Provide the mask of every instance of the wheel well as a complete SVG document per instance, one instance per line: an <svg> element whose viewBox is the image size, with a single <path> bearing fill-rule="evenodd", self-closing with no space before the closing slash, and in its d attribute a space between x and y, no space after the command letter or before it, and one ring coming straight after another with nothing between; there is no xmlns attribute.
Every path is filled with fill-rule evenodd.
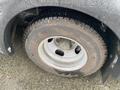
<svg viewBox="0 0 120 90"><path fill-rule="evenodd" d="M14 50L14 42L15 36L20 36L21 38L26 27L35 21L39 19L45 18L48 17L52 17L56 16L60 17L59 16L71 18L82 22L88 25L96 30L103 38L107 46L108 52L108 59L106 60L112 60L112 59L115 55L116 50L117 52L117 45L118 39L117 37L111 29L106 25L100 21L91 16L88 15L79 11L74 10L66 8L60 7L54 7L50 6L48 7L39 7L30 9L22 12L15 16L8 24L5 31L5 40L4 38L5 42L5 46L7 50L8 46L12 46Z"/></svg>

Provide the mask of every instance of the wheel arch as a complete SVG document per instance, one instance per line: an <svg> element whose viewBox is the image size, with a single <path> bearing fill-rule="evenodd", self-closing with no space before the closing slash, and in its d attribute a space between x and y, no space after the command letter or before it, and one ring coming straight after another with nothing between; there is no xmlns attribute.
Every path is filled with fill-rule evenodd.
<svg viewBox="0 0 120 90"><path fill-rule="evenodd" d="M80 0L75 0L77 1L70 0L68 3L67 0L55 0L51 1L47 0L43 1L45 0L38 0L40 1L34 0L35 1L29 0L13 0L12 2L11 0L11 5L4 10L5 12L5 14L2 19L5 21L3 22L2 23L2 24L0 28L1 29L3 34L2 33L3 39L3 47L8 50L9 47L11 47L10 43L12 42L9 40L11 36L11 30L10 32L11 24L11 23L15 21L14 20L13 18L18 14L23 11L34 8L35 7L52 6L58 7L62 7L66 8L71 9L82 12L88 15L89 15L99 21L100 21L110 28L116 35L119 39L120 37L120 36L119 25L118 27L119 23L117 21L120 21L120 20L118 20L115 22L116 18L117 18L118 14L115 14L120 12L120 10L118 11L119 10L115 7L114 6L110 7L113 1L113 0L111 2L111 3L102 5L103 7L99 6L104 2L104 3L108 3L104 1L105 0L101 1L99 1L95 0L95 2ZM110 9L113 10L118 10L112 14L111 13ZM117 3L118 2L114 3L117 4ZM107 12L106 10L107 8ZM9 10L9 14L8 12ZM96 5L98 6L95 6ZM113 15L114 14L116 15Z"/></svg>

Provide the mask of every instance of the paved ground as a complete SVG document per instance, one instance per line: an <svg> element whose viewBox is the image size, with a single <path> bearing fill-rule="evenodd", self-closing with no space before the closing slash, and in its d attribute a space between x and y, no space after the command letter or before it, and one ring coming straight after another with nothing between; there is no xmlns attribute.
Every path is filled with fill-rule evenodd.
<svg viewBox="0 0 120 90"><path fill-rule="evenodd" d="M11 57L5 56L0 55L0 90L120 90L120 81L109 79L105 85L102 84L100 73L96 73L96 77L94 78L87 77L85 78L79 77L81 78L74 78L70 79L66 78L58 77L54 75L49 74L45 72L40 69L27 58L27 55L26 55L22 46L18 44L18 46L16 49L16 54Z"/></svg>

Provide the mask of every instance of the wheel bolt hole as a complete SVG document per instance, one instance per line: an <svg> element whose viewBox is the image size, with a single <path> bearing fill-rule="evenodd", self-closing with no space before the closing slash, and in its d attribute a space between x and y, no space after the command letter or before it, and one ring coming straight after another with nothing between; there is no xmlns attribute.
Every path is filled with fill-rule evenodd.
<svg viewBox="0 0 120 90"><path fill-rule="evenodd" d="M53 38L49 38L51 39L48 39L48 43L52 42Z"/></svg>
<svg viewBox="0 0 120 90"><path fill-rule="evenodd" d="M55 53L60 56L64 56L64 52L61 50L56 50Z"/></svg>
<svg viewBox="0 0 120 90"><path fill-rule="evenodd" d="M79 54L81 50L80 46L77 46L75 49L75 53L78 54Z"/></svg>

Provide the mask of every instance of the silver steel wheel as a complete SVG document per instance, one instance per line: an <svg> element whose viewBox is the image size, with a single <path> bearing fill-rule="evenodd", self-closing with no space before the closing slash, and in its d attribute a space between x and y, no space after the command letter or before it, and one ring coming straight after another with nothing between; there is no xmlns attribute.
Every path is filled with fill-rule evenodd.
<svg viewBox="0 0 120 90"><path fill-rule="evenodd" d="M44 40L39 44L38 49L39 56L44 63L53 68L56 69L63 71L73 71L78 70L84 66L87 62L87 53L85 49L81 44L76 41L66 37L60 36L53 36L55 37L50 37Z"/></svg>

